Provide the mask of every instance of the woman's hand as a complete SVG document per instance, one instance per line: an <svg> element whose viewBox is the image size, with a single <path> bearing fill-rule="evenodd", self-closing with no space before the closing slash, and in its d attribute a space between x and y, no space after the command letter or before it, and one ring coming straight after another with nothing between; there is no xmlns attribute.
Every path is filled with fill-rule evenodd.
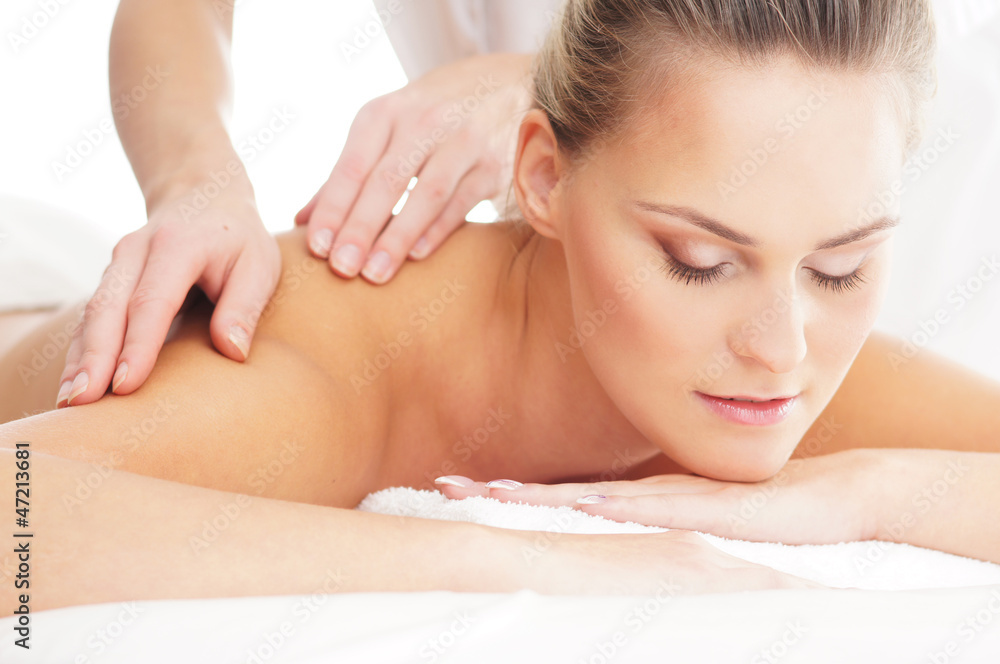
<svg viewBox="0 0 1000 664"><path fill-rule="evenodd" d="M524 585L544 594L622 594L651 595L664 602L676 595L775 589L815 589L828 588L822 584L741 559L723 552L696 533L679 530L661 533L585 535L543 531L536 534L520 531L515 533L529 542L520 546L521 561L525 564L529 577Z"/></svg>
<svg viewBox="0 0 1000 664"><path fill-rule="evenodd" d="M193 285L197 285L216 305L209 328L214 346L224 355L240 362L246 358L260 316L280 277L281 261L277 243L264 227L251 197L224 191L212 200L196 196L203 188L193 186L182 196L168 198L151 211L147 225L119 240L96 293L87 304L68 349L56 406L88 404L101 398L111 383L114 394L128 394L140 387L150 374L173 320Z"/></svg>
<svg viewBox="0 0 1000 664"><path fill-rule="evenodd" d="M779 542L790 544L820 544L873 539L878 531L880 509L890 480L879 476L878 454L889 450L848 450L832 454L789 461L783 469L766 481L747 483L724 482L691 475L659 475L638 480L550 485L540 484L521 484L507 480L476 482L456 475L436 484L447 497L457 499L475 495L488 496L502 501L554 506L567 505L611 520L703 532L734 539Z"/></svg>
<svg viewBox="0 0 1000 664"><path fill-rule="evenodd" d="M507 180L513 141L520 113L528 109L529 54L497 54L468 58L437 69L401 89L371 101L362 108L353 122L344 148L327 181L295 218L296 224L308 224L308 244L315 256L326 259L337 273L350 279L359 273L376 284L390 280L406 258L421 259L433 252L465 220L465 216L479 201L495 197ZM398 216L392 217L392 211L415 175L419 179Z"/></svg>

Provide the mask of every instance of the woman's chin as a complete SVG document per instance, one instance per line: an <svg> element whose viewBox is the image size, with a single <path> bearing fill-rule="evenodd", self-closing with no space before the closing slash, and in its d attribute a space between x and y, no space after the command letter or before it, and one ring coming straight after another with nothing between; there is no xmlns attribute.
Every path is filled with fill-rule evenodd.
<svg viewBox="0 0 1000 664"><path fill-rule="evenodd" d="M728 442L715 442L703 439L698 443L703 449L707 446L717 452L707 459L705 454L698 458L685 459L682 454L672 458L691 472L700 476L721 481L750 483L766 481L778 475L789 459L788 446L770 442L764 450L750 441Z"/></svg>

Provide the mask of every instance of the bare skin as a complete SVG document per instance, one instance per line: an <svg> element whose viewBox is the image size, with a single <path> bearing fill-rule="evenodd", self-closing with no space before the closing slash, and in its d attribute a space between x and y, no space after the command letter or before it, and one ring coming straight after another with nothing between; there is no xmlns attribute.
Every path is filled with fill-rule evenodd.
<svg viewBox="0 0 1000 664"><path fill-rule="evenodd" d="M110 43L109 84L117 129L145 199L148 222L122 239L109 268L142 274L129 288L116 291L92 317L67 353L59 397L78 406L98 400L111 385L114 394L128 394L139 387L151 371L167 331L189 288L196 284L216 305L211 322L212 342L221 354L242 362L252 345L256 320L251 314L271 295L279 279L280 259L277 245L264 227L245 165L246 150L236 147L226 128L233 102L230 54L235 7L219 5L218 0L122 0L115 16ZM480 200L496 196L509 176L509 153L517 116L527 104L528 54L489 54L452 62L394 92L370 101L360 110L329 179L296 216L296 223L308 226L311 251L343 278L363 277L377 284L390 280L408 257L417 261L435 251ZM452 123L451 106L482 90L482 78L497 82L476 112ZM286 110L277 110L267 123L275 131L295 121ZM416 174L421 175L399 216L390 212ZM431 144L414 159L413 145ZM214 204L201 210L206 191ZM142 91L141 105L132 101L137 89Z"/></svg>
<svg viewBox="0 0 1000 664"><path fill-rule="evenodd" d="M213 351L208 332L209 307L203 302L186 314L146 386L128 397L110 395L91 405L52 410L60 365L58 358L28 382L43 398L24 391L17 369L56 331L75 319L76 307L53 314L2 361L3 393L28 397L4 402L13 411L51 410L0 426L3 448L31 440L35 490L33 520L39 532L60 533L59 544L87 553L68 559L36 556L36 609L129 598L201 597L315 591L331 567L351 579L326 591L455 589L504 591L528 586L559 592L612 592L584 579L600 568L615 588L640 592L660 581L668 559L675 575L689 574L684 593L766 587L815 587L811 583L733 559L680 531L668 532L659 564L647 540L594 536L564 537L564 554L548 556L543 567L516 565L532 534L451 523L393 519L341 510L328 513L307 506L353 507L366 493L397 484L429 489L430 479L443 472L480 477L516 476L542 482L595 478L611 469L616 450L641 460L615 478L629 479L685 470L648 447L615 447L586 423L575 428L572 411L550 400L551 416L568 431L544 448L526 433L545 425L545 418L519 423L536 395L516 378L521 367L484 351L484 340L502 338L502 315L523 311L523 299L513 308L499 284L517 284L522 263L530 265L531 246L514 258L513 247L522 237L506 224L467 226L420 268L404 270L388 288L338 280L307 254L298 229L279 237L285 267L273 310L262 318L260 341L246 364L233 364ZM904 446L973 449L995 423L995 412L984 406L994 384L924 352L898 376L882 369L889 338L874 334L824 415L844 426L823 448ZM206 557L192 551L190 536L239 495L252 495L256 505ZM413 331L413 341L372 384L355 391L349 378L361 372L359 358L371 358L401 331ZM510 419L466 462L454 450L453 441L483 425L490 408L510 412ZM79 480L94 473L95 463L115 468L93 499L66 504ZM477 564L441 571L440 552L504 570L484 584ZM964 433L928 408L908 408L922 398L938 399L945 412L959 412ZM433 303L448 278L469 289L442 310ZM281 531L286 546L247 560L246 551L258 551L263 533ZM409 318L421 306L422 301L439 316L419 334ZM419 580L392 575L401 566L385 548L388 540L410 568L425 570ZM92 537L113 522L117 532L142 529L140 540ZM287 563L302 571L275 579L253 571L255 563L269 570ZM279 474L259 473L288 449L297 450ZM144 572L160 558L175 571L162 577ZM128 436L128 429L159 419L153 431ZM466 370L457 376L441 371L442 363ZM67 580L83 576L94 580L84 586ZM175 410L163 419L158 403ZM304 525L290 533L289 518ZM332 298L338 307L317 307ZM648 565L660 571L641 576Z"/></svg>
<svg viewBox="0 0 1000 664"><path fill-rule="evenodd" d="M254 453L242 437L267 425L270 438L289 434L279 423L286 419L328 441L367 440L361 468L379 461L379 472L356 478L338 476L338 492L306 501L351 506L370 491L399 484L430 488L439 474L530 478L535 483L594 477L611 467L617 449L634 462L621 479L685 470L646 443L603 447L594 423L573 408L572 399L544 404L548 417L526 422L544 393L558 394L557 385L531 392L532 382L518 380L519 369L507 355L483 352L484 339L501 339L518 333L486 326L519 306L495 298L501 280L513 264L527 263L531 250L523 251L515 262L512 247L524 239L509 224L469 225L424 269L406 270L406 278L380 289L357 282L341 282L322 272L299 242L300 228L278 236L285 268L272 313L262 317L261 328L271 347L248 364L267 379L246 378L244 402L271 403L280 395L282 417L259 422L233 407L223 431L192 438L190 432L203 430L211 415L200 404L213 393L232 395L233 380L248 373L219 360L206 335L210 305L203 300L185 315L156 371L157 382L130 399L110 394L99 402L48 413L45 421L82 422L93 438L77 438L80 454L107 454L110 442L92 423L118 417L123 427L130 414L153 410L159 398L190 400L182 429L159 431L149 439L176 454L174 468L128 460L121 468L224 490L241 490L239 471L226 483L218 473L198 483L181 457L216 449L218 463L232 464L231 449ZM994 452L990 440L1000 421L993 407L1000 392L994 381L927 351L893 371L885 356L900 349L898 339L873 331L834 398L804 437L811 455L861 447L912 447ZM12 332L2 341L13 348L0 363L0 374L4 395L2 422L53 409L61 366L58 356L25 382L21 375L54 334L73 325L82 304L54 312L0 317ZM363 383L364 360L375 360L381 345L396 340L405 331L413 340L369 386ZM467 444L454 451L456 442L483 425L493 408L511 416L477 451ZM450 305L439 298L449 280L463 289ZM304 496L283 493L284 479L268 489L276 497L302 500ZM55 440L37 450L67 455L63 441ZM450 366L466 367L459 379L439 370L446 358ZM388 402L405 397L406 406L387 418ZM305 487L288 474L287 489L302 492ZM315 307L311 298L333 299L336 306ZM552 371L564 387L571 380L560 371ZM190 440L190 448L178 448L178 440ZM410 384L427 386L418 392L407 388ZM184 372L199 376L193 386ZM835 436L823 434L836 422ZM489 272L481 269L484 260L491 260ZM549 441L543 451L534 441Z"/></svg>
<svg viewBox="0 0 1000 664"><path fill-rule="evenodd" d="M469 225L424 269L408 270L404 278L378 289L360 282L342 282L316 268L323 265L308 254L297 229L279 236L284 268L272 311L261 317L260 336L269 350L256 353L243 367L220 361L206 334L211 305L203 299L185 314L154 373L155 380L130 399L110 394L96 403L56 410L27 421L66 422L75 429L79 459L111 453L106 427L94 425L118 417L122 423L153 409L161 398L176 402L184 415L165 424L120 468L225 490L240 491L245 473L266 460L269 448L256 449L244 439L251 431L261 438L328 442L310 446L315 458L283 474L266 496L350 507L371 490L403 484L431 487L433 478L446 472L520 474L547 481L602 472L615 458L615 448L602 447L594 424L584 413L542 397L549 388L520 381L514 358L522 350L506 344L516 334L510 315L524 306L496 287L509 269L517 236L508 225ZM54 408L53 390L58 388L57 360L51 362L24 387L19 367L31 367L32 352L43 347L50 335L73 324L80 305L51 314L51 320L22 340L0 367L6 392L25 396L5 403L4 419ZM475 454L453 451L454 444L483 425L493 411L506 421ZM411 339L392 363L371 381L365 380L365 360L376 363L383 344L398 343L401 332ZM34 449L69 456L63 440L33 435ZM647 443L636 441L627 450L634 463L651 459L657 452ZM345 441L366 441L347 458L332 458ZM189 461L196 454L217 469L208 477L199 479L199 467ZM329 474L332 467L368 468L366 473ZM510 282L523 284L519 271L529 254L522 253ZM243 464L233 468L232 449L241 449ZM261 418L252 412L282 412L282 418ZM219 400L219 411L210 412L200 404ZM463 368L460 376L441 370L444 365ZM560 383L570 377L554 369L551 373ZM537 440L562 441L542 448ZM544 407L549 417L539 418L535 409ZM209 421L218 422L218 431L205 428ZM232 474L217 471L229 465ZM321 299L330 306L314 306Z"/></svg>
<svg viewBox="0 0 1000 664"><path fill-rule="evenodd" d="M747 588L818 587L813 583L724 555L695 535L681 531L658 534L662 552L654 553L650 539L568 536L538 564L522 561L535 534L466 524L392 518L349 510L367 493L393 485L428 487L446 460L444 471L522 473L546 481L605 469L611 451L590 440L593 452L560 459L559 449L517 445L532 423L516 421L525 406L496 392L473 393L469 387L502 365L476 342L511 329L501 324L508 302L497 288L512 259L510 227L469 225L417 269L404 270L388 287L340 280L305 250L302 227L278 237L285 268L271 310L263 316L253 355L243 364L232 363L213 351L208 330L210 307L203 301L186 313L144 387L129 396L109 395L92 404L53 410L60 361L56 357L24 386L18 370L30 366L32 355L77 316L76 306L55 313L3 359L4 393L23 397L6 400L7 418L25 411L50 410L0 426L0 463L13 468L17 441L31 441L32 529L53 538L53 548L33 555L33 610L114 600L314 592L331 571L347 579L323 591L430 590L507 591L524 587L559 593L647 592L670 575L689 593ZM384 373L356 392L349 380L363 361L403 330L413 330L412 341ZM450 449L457 436L481 426L491 408L510 412L510 420L467 462ZM225 535L201 552L191 541L221 509L251 497ZM424 329L411 324L412 302L423 302L437 319ZM443 311L436 303L447 279L466 289ZM79 493L79 486L99 468L112 470L93 492ZM11 578L0 586L5 615L17 605ZM468 372L458 377L441 371L444 362ZM506 378L494 373L488 386L503 385ZM412 390L414 379L433 389ZM599 568L607 583L592 583ZM441 566L442 555L461 562ZM498 571L484 580L483 566ZM3 568L15 569L8 555Z"/></svg>
<svg viewBox="0 0 1000 664"><path fill-rule="evenodd" d="M721 205L714 184L783 108L816 83L798 68L784 66L761 72L730 71L712 79L713 93L672 100L697 105L652 124L568 174L544 113L530 112L521 126L514 190L535 234L505 224L465 226L429 260L407 267L387 286L340 281L305 251L301 229L281 236L282 280L260 323L253 354L239 366L212 351L205 301L188 313L145 384L132 395L51 411L0 426L0 447L31 440L35 472L50 482L39 501L46 531L83 544L105 523L143 536L115 539L120 564L142 568L147 547L177 565L171 575L195 574L197 597L233 593L235 587L191 558L188 538L203 516L237 493L256 493L270 516L240 518L245 540L224 538L211 549L220 568L252 580L270 570L269 543L283 517L322 528L321 542L296 541L304 558L279 588L258 580L239 587L242 593L304 591L330 561L353 570L355 589L530 587L551 592L646 591L671 571L683 576L687 591L808 584L731 559L674 532L636 538L562 537L541 568L518 563L518 546L531 536L429 523L393 528L349 510L368 492L397 484L426 488L438 474L551 483L611 475L619 480L685 471L748 486L773 476L801 442L822 441L805 453L824 457L846 480L825 488L837 501L805 491L804 499L852 511L831 516L845 523L882 522L910 494L911 460L895 458L892 475L857 448L930 448L991 453L972 462L978 474L906 535L923 546L944 542L956 553L998 560L994 542L948 517L959 511L978 524L992 499L1000 386L924 351L895 369L885 358L897 342L870 331L884 287L888 255L885 231L817 250L853 222L853 212L892 181L900 148L890 104L865 78L822 72L834 100L739 194ZM725 422L694 402L689 380L718 353L730 353L732 369L706 388L722 394L802 392L801 406L780 426L749 428ZM712 285L691 284L653 270L577 352L561 352L581 320L615 292L618 280L669 249L704 268L724 262L725 278ZM95 544L80 547L72 565L51 566L49 607L84 601L175 596L171 576L145 575L126 587L96 583L86 593L60 594L104 559ZM757 240L753 251L688 224L634 209L635 196L660 204L681 203L707 210ZM4 361L15 413L47 407L20 384L25 366L51 330L39 329ZM76 483L103 463L115 468L100 501L80 499L83 518L69 517ZM479 555L483 540L496 547L488 560L504 569L489 580L460 565L449 578L440 556ZM741 338L741 325L786 289L797 294L760 336ZM869 278L861 288L830 291L815 283L815 271L840 277L861 264ZM35 380L54 404L57 377L43 368ZM921 482L938 471L939 459L921 458ZM335 509L310 522L301 503ZM170 511L172 502L188 504L194 522ZM876 529L858 527L848 535L871 538ZM138 503L164 518L144 521ZM841 427L833 438L820 435L833 421ZM484 430L474 447L463 439Z"/></svg>

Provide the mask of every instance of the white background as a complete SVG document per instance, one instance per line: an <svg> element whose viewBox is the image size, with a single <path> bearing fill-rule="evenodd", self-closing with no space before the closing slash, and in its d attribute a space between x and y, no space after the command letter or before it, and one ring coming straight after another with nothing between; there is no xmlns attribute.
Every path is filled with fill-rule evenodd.
<svg viewBox="0 0 1000 664"><path fill-rule="evenodd" d="M1000 186L1000 0L941 0L935 3L941 38L939 96L929 122L928 145L940 130L949 130L959 138L916 178L907 178L903 203L904 223L897 231L890 295L876 327L919 342L1000 380L1000 275L996 275L968 300L956 290L974 277L983 260L1000 256L1000 214L995 194ZM3 0L0 19L0 194L40 200L91 219L111 241L145 223L143 202L115 133L106 134L81 165L60 179L52 165L66 161L68 151L112 118L107 81L108 42L116 1L105 0ZM366 100L404 85L406 80L388 40L382 33L349 63L340 45L376 19L368 0L242 0L237 3L233 53L236 88L235 114L231 128L235 143L259 131L278 109L288 109L296 119L247 165L265 223L273 232L291 227L293 216L325 179L342 146L353 115ZM59 9L23 45L13 46L10 34L25 35L28 23L37 22L45 2ZM935 330L930 322L943 309L949 321Z"/></svg>

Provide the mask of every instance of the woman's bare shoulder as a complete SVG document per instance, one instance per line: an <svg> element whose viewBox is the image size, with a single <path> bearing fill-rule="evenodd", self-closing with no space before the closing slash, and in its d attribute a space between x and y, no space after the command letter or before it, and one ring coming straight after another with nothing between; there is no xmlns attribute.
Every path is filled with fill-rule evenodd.
<svg viewBox="0 0 1000 664"><path fill-rule="evenodd" d="M398 334L438 319L428 308L442 298L451 301L460 297L470 305L496 284L496 267L510 250L510 242L506 240L507 229L499 224L467 224L458 229L433 254L421 261L407 261L387 284L375 285L360 277L345 279L334 273L325 261L315 258L306 247L306 227L299 227L276 236L282 256L282 274L275 292L263 309L257 334L278 338L297 347L325 367L341 372L360 358L369 357L384 343L396 338ZM445 329L460 327L459 315L453 313L440 319L453 323ZM471 305L449 309L467 316L478 315Z"/></svg>
<svg viewBox="0 0 1000 664"><path fill-rule="evenodd" d="M857 447L950 449L967 451L1000 452L1000 440L995 433L1000 430L1000 383L928 349L915 347L905 339L874 330L867 339L834 397L803 439L803 444L815 453L826 453Z"/></svg>

